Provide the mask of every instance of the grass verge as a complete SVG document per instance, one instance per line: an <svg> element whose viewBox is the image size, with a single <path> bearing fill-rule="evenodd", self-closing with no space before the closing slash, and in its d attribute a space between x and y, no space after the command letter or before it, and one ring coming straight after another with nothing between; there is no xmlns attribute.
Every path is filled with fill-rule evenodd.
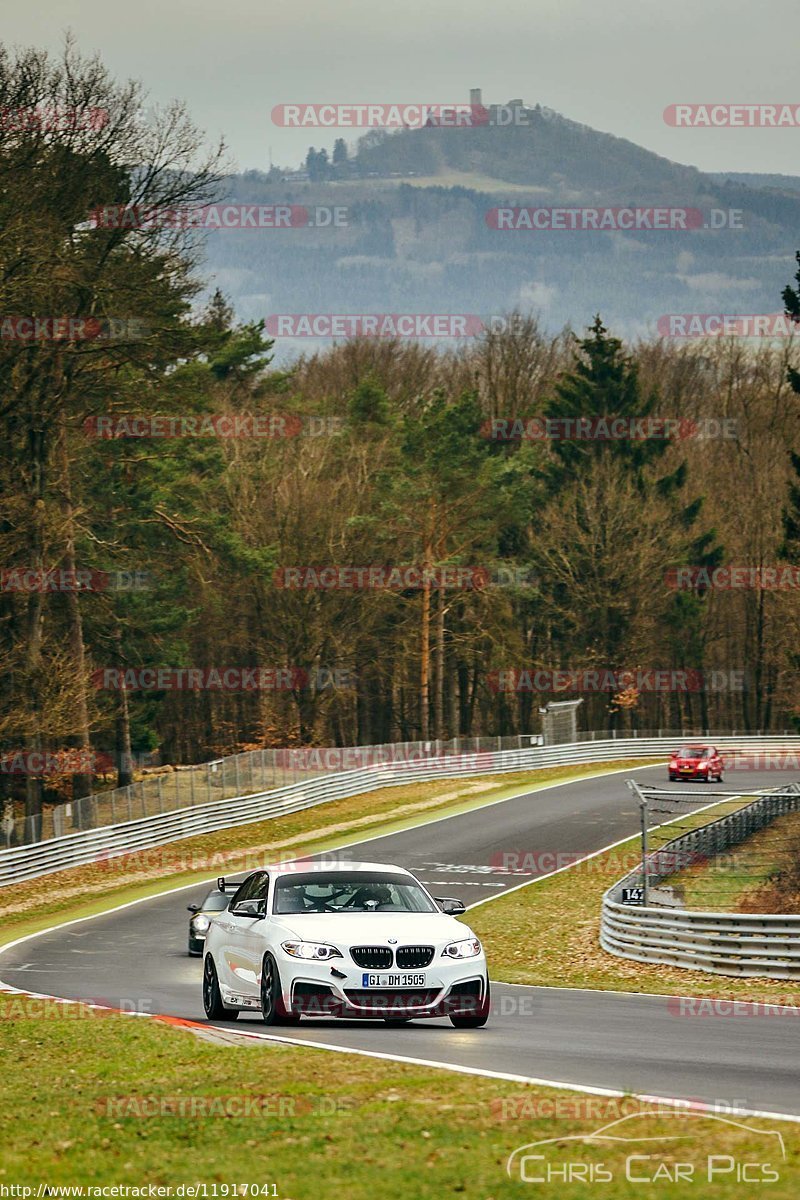
<svg viewBox="0 0 800 1200"><path fill-rule="evenodd" d="M204 1042L149 1020L111 1016L101 1019L76 1005L27 1015L21 999L0 996L0 1046L4 1065L0 1115L0 1187L38 1185L160 1187L205 1184L206 1196L233 1196L233 1184L255 1185L281 1200L317 1200L321 1196L346 1196L348 1200L435 1200L454 1195L490 1200L519 1195L520 1181L506 1176L507 1157L522 1144L591 1133L624 1115L626 1121L614 1132L625 1137L682 1137L679 1154L673 1142L584 1144L570 1141L534 1149L545 1156L529 1173L557 1172L543 1194L569 1198L586 1196L586 1178L604 1170L602 1194L620 1200L641 1196L642 1183L625 1179L628 1154L648 1154L627 1173L658 1180L652 1194L741 1200L743 1187L722 1157L711 1183L707 1182L709 1154L770 1166L778 1175L768 1194L784 1200L800 1191L799 1130L787 1123L740 1117L743 1129L706 1116L640 1115L644 1107L630 1097L620 1101L364 1058L278 1044L221 1045ZM693 1164L697 1186L667 1182L677 1160ZM579 1164L584 1180L563 1183L564 1164ZM771 1131L778 1128L785 1142L786 1162ZM489 1031L453 1034L466 1040L491 1035Z"/></svg>
<svg viewBox="0 0 800 1200"><path fill-rule="evenodd" d="M800 913L800 893L798 889L798 864L800 848L800 813L793 812L779 818L729 851L675 873L667 882L679 891L686 908L769 913Z"/></svg>

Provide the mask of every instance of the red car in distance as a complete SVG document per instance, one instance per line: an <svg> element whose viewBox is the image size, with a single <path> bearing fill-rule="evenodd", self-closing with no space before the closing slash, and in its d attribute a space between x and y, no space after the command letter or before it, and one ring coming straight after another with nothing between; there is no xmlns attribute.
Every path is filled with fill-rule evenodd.
<svg viewBox="0 0 800 1200"><path fill-rule="evenodd" d="M671 755L668 767L669 780L674 782L682 779L697 780L709 782L723 782L723 761L715 747L701 744L686 744Z"/></svg>

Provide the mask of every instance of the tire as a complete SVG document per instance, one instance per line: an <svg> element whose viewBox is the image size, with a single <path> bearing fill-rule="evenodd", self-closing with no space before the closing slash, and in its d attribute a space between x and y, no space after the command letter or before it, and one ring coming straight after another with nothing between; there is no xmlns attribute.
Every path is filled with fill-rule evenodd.
<svg viewBox="0 0 800 1200"><path fill-rule="evenodd" d="M300 1014L291 1013L285 1006L283 999L281 983L278 968L274 957L268 952L263 958L260 989L262 1019L266 1025L297 1025L300 1021Z"/></svg>
<svg viewBox="0 0 800 1200"><path fill-rule="evenodd" d="M669 777L669 782L676 782L678 777L674 775L670 774Z"/></svg>
<svg viewBox="0 0 800 1200"><path fill-rule="evenodd" d="M491 1005L489 980L487 976L484 999L480 1007L476 1012L465 1014L452 1014L448 1017L455 1028L477 1028L485 1026L488 1020Z"/></svg>
<svg viewBox="0 0 800 1200"><path fill-rule="evenodd" d="M239 1011L225 1008L222 999L216 969L211 955L207 955L205 960L203 978L203 1001L206 1015L209 1020L222 1021L235 1021L239 1015Z"/></svg>

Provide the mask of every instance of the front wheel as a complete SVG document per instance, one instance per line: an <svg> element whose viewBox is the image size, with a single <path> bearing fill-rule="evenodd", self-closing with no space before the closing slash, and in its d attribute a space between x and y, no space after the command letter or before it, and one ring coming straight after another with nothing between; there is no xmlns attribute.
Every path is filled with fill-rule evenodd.
<svg viewBox="0 0 800 1200"><path fill-rule="evenodd" d="M222 1021L235 1021L238 1017L239 1011L225 1008L223 1003L215 966L210 953L205 960L203 979L203 1002L206 1015L209 1020Z"/></svg>
<svg viewBox="0 0 800 1200"><path fill-rule="evenodd" d="M454 1028L476 1028L483 1027L487 1023L490 1011L490 984L487 976L484 997L479 1009L471 1013L451 1014L449 1018Z"/></svg>
<svg viewBox="0 0 800 1200"><path fill-rule="evenodd" d="M277 964L271 954L267 953L263 958L260 991L262 1018L266 1025L297 1025L300 1021L300 1014L292 1013L286 1009L283 999L280 978Z"/></svg>

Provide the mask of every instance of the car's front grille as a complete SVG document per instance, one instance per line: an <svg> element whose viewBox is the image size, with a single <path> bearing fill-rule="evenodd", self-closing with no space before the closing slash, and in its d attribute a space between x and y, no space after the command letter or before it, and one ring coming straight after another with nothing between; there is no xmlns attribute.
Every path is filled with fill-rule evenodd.
<svg viewBox="0 0 800 1200"><path fill-rule="evenodd" d="M384 969L393 966L393 953L391 947L381 946L357 946L351 948L350 952L354 962L360 967L371 969Z"/></svg>
<svg viewBox="0 0 800 1200"><path fill-rule="evenodd" d="M362 1007L385 1010L390 1009L404 1009L412 1007L428 1006L434 1003L440 989L430 988L408 988L406 989L345 989L346 998L353 1004Z"/></svg>
<svg viewBox="0 0 800 1200"><path fill-rule="evenodd" d="M427 945L410 945L399 947L396 952L396 965L401 968L408 969L416 969L427 967L432 961L434 954L434 947Z"/></svg>

